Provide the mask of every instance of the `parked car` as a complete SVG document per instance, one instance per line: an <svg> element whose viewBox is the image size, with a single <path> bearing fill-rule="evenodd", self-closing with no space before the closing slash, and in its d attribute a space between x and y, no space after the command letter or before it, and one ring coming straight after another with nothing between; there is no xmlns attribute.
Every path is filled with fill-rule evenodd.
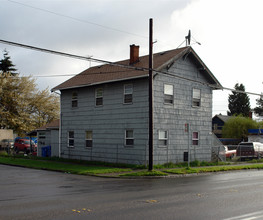
<svg viewBox="0 0 263 220"><path fill-rule="evenodd" d="M32 152L36 152L37 150L37 146L32 140L30 144L30 140L26 139L16 139L14 145L14 149L17 154L18 152L22 151L26 153Z"/></svg>
<svg viewBox="0 0 263 220"><path fill-rule="evenodd" d="M242 142L238 145L237 152L237 157L240 157L241 160L248 158L249 159L259 159L263 157L263 144L259 142Z"/></svg>
<svg viewBox="0 0 263 220"><path fill-rule="evenodd" d="M232 149L234 150L228 150L230 149L226 146L224 146L225 150L225 154L226 158L230 158L231 159L235 157L236 155L236 150Z"/></svg>
<svg viewBox="0 0 263 220"><path fill-rule="evenodd" d="M223 151L220 152L220 155L227 157L225 158L230 158L231 159L235 157L236 156L236 152L238 151L234 150L236 149L230 150L229 149L227 146L223 146Z"/></svg>
<svg viewBox="0 0 263 220"><path fill-rule="evenodd" d="M0 149L4 149L5 150L9 148L13 148L14 144L14 140L10 139L3 139L0 143Z"/></svg>

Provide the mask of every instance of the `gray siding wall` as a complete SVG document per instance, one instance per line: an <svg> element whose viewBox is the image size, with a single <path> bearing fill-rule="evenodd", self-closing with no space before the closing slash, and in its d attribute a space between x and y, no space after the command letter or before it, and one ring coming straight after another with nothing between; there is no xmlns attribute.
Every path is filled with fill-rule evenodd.
<svg viewBox="0 0 263 220"><path fill-rule="evenodd" d="M95 161L101 161L117 163L140 164L148 164L148 78L129 81L117 82L113 83L67 90L63 90L61 94L61 117L62 121L61 134L61 156L67 158ZM157 74L154 78L154 164L161 164L169 162L182 162L184 159L184 154L190 147L190 156L191 160L207 161L211 160L211 152L212 140L211 129L212 107L212 89L206 85L191 81L182 80L172 76L173 74L182 76L197 81L206 83L206 80L193 63L188 58L178 60L168 69L171 75ZM164 84L174 85L174 104L164 104ZM123 104L123 92L125 84L133 84L133 104ZM125 146L125 129L133 129L134 133L134 147L129 147ZM193 107L192 102L193 88L201 90L201 107ZM98 88L103 88L103 106L95 107L95 90ZM168 131L168 142L167 146L160 145L158 139L158 130L163 130ZM90 129L93 133L93 144L92 148L87 148L85 144L85 132ZM78 93L78 107L72 109L71 104L72 94L74 91ZM68 147L68 131L74 131L74 147ZM199 136L198 145L192 145L192 132L198 132ZM191 124L189 132L185 132L185 123Z"/></svg>
<svg viewBox="0 0 263 220"><path fill-rule="evenodd" d="M190 145L190 160L211 161L211 147L212 143L211 130L212 106L212 90L208 86L193 82L179 79L175 77L162 74L158 74L155 78L154 83L154 126L155 130L154 151L154 164L161 164L169 162L182 162L184 159L184 152L188 152L188 142ZM180 59L170 67L169 72L170 74L174 74L198 81L207 82L189 59ZM174 86L174 104L164 104L164 84L169 84ZM201 91L201 107L192 107L192 100L193 88L200 89ZM158 130L168 130L168 146L162 146L158 144ZM199 132L199 144L196 146L192 145L192 132ZM190 129L189 133L185 132L185 124L190 123Z"/></svg>
<svg viewBox="0 0 263 220"><path fill-rule="evenodd" d="M38 156L42 156L42 147L49 146L51 146L51 156L54 157L58 157L59 155L59 130L52 129L54 130L47 130L39 131L37 132L38 140L37 149L38 147L37 154ZM42 133L40 134L45 134L45 138L41 138L40 138L39 134ZM43 137L43 135L41 136Z"/></svg>
<svg viewBox="0 0 263 220"><path fill-rule="evenodd" d="M138 79L135 81L126 81L81 88L69 90L63 90L61 94L62 131L61 132L61 156L67 158L86 160L101 161L117 163L140 164L146 164L146 158L145 151L148 141L148 94L147 79ZM123 104L124 84L133 84L133 104ZM125 146L125 129L133 129L134 135L134 146L130 147ZM95 107L95 90L98 88L103 88L103 106ZM85 132L90 129L93 134L93 147L87 148L85 144ZM78 93L78 107L74 108L71 107L71 99L73 90ZM74 131L74 147L68 147L68 131Z"/></svg>
<svg viewBox="0 0 263 220"><path fill-rule="evenodd" d="M51 135L50 139L51 153L52 158L53 157L58 157L59 155L59 130L50 130L50 137Z"/></svg>

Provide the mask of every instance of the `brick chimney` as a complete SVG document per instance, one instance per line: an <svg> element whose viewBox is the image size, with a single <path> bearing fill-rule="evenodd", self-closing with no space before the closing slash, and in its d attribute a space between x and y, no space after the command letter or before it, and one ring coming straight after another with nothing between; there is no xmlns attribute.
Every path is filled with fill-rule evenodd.
<svg viewBox="0 0 263 220"><path fill-rule="evenodd" d="M139 62L139 46L137 46L133 44L134 45L130 45L130 62L129 64L131 65L137 62Z"/></svg>

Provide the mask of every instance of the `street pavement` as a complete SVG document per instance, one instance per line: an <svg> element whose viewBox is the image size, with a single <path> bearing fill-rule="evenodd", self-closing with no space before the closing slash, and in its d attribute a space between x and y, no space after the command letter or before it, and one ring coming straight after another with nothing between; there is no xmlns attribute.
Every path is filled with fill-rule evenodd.
<svg viewBox="0 0 263 220"><path fill-rule="evenodd" d="M263 171L254 170L200 175L192 175L183 177L171 178L149 179L137 178L139 179L127 179L105 178L75 175L64 173L30 169L3 165L0 165L0 185L1 189L0 198L0 220L29 220L33 219L44 220L106 219L118 219L122 220L131 219L178 219L188 220L225 219L229 220L244 219L263 219L263 213L262 209L263 199Z"/></svg>

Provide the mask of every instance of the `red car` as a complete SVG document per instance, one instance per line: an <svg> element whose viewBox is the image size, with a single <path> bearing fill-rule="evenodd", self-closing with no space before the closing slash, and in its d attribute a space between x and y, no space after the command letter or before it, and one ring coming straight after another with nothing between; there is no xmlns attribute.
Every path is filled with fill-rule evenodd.
<svg viewBox="0 0 263 220"><path fill-rule="evenodd" d="M33 141L32 140L30 145L30 140L26 139L16 139L14 144L14 148L15 152L19 153L19 151L22 151L26 153L32 152L36 152L37 148L37 147Z"/></svg>

